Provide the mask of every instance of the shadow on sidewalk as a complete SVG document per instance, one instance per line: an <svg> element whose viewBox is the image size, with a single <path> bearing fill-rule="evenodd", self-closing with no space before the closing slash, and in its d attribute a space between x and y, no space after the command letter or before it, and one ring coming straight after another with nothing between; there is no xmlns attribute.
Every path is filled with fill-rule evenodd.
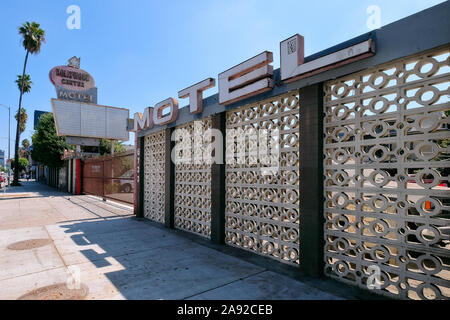
<svg viewBox="0 0 450 320"><path fill-rule="evenodd" d="M180 236L152 226L132 218L120 218L98 221L84 222L61 226L76 245L87 248L78 251L97 268L96 272L104 275L126 299L184 299L258 273L264 270L253 265L202 246ZM83 279L83 271L81 271L81 279Z"/></svg>
<svg viewBox="0 0 450 320"><path fill-rule="evenodd" d="M219 250L212 245L208 245L209 241L181 231L167 229L156 223L127 217L83 222L60 226L78 247L79 253L96 267L97 277L105 276L125 299L238 299L281 299L307 300L322 299L363 298L355 291L329 280L318 281L295 276L299 271L291 271L294 276L265 267L264 263L252 263L262 258L244 253L240 250L226 246L218 246ZM246 254L252 258L246 259Z"/></svg>

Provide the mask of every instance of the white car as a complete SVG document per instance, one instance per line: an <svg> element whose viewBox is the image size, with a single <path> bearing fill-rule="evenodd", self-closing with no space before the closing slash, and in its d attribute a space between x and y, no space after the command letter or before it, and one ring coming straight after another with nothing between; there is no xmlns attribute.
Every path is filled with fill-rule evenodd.
<svg viewBox="0 0 450 320"><path fill-rule="evenodd" d="M120 179L119 182L120 183L119 187L119 191L122 192L127 193L131 193L134 188L134 169L130 169L121 176L118 178Z"/></svg>

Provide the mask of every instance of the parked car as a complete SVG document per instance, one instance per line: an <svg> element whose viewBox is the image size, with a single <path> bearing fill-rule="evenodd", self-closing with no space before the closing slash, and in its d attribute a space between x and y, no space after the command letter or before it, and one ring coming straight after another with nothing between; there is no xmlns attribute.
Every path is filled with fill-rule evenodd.
<svg viewBox="0 0 450 320"><path fill-rule="evenodd" d="M121 176L119 178L119 190L120 192L129 193L134 189L134 169L130 169Z"/></svg>
<svg viewBox="0 0 450 320"><path fill-rule="evenodd" d="M4 188L7 184L8 178L7 180L7 175L5 173L1 172L0 175L0 188Z"/></svg>

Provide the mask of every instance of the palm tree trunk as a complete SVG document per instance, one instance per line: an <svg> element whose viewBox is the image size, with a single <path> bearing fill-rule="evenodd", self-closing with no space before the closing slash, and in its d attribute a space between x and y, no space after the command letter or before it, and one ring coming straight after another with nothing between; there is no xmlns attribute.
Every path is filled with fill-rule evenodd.
<svg viewBox="0 0 450 320"><path fill-rule="evenodd" d="M20 134L21 134L20 130L21 110L22 102L23 90L24 80L29 52L28 50L27 50L24 64L20 94L18 115L16 132L15 149L15 158L14 179L12 185L19 185L19 146Z"/></svg>

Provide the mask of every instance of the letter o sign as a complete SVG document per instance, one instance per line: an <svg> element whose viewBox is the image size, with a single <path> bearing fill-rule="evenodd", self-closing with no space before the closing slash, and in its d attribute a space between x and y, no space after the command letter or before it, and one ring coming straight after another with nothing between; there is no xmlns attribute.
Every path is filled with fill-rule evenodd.
<svg viewBox="0 0 450 320"><path fill-rule="evenodd" d="M153 123L156 125L162 125L170 123L176 120L178 115L178 102L176 99L172 98L168 98L168 99L158 103L154 106L153 119ZM164 116L163 112L165 109L169 109L169 113L168 111Z"/></svg>

